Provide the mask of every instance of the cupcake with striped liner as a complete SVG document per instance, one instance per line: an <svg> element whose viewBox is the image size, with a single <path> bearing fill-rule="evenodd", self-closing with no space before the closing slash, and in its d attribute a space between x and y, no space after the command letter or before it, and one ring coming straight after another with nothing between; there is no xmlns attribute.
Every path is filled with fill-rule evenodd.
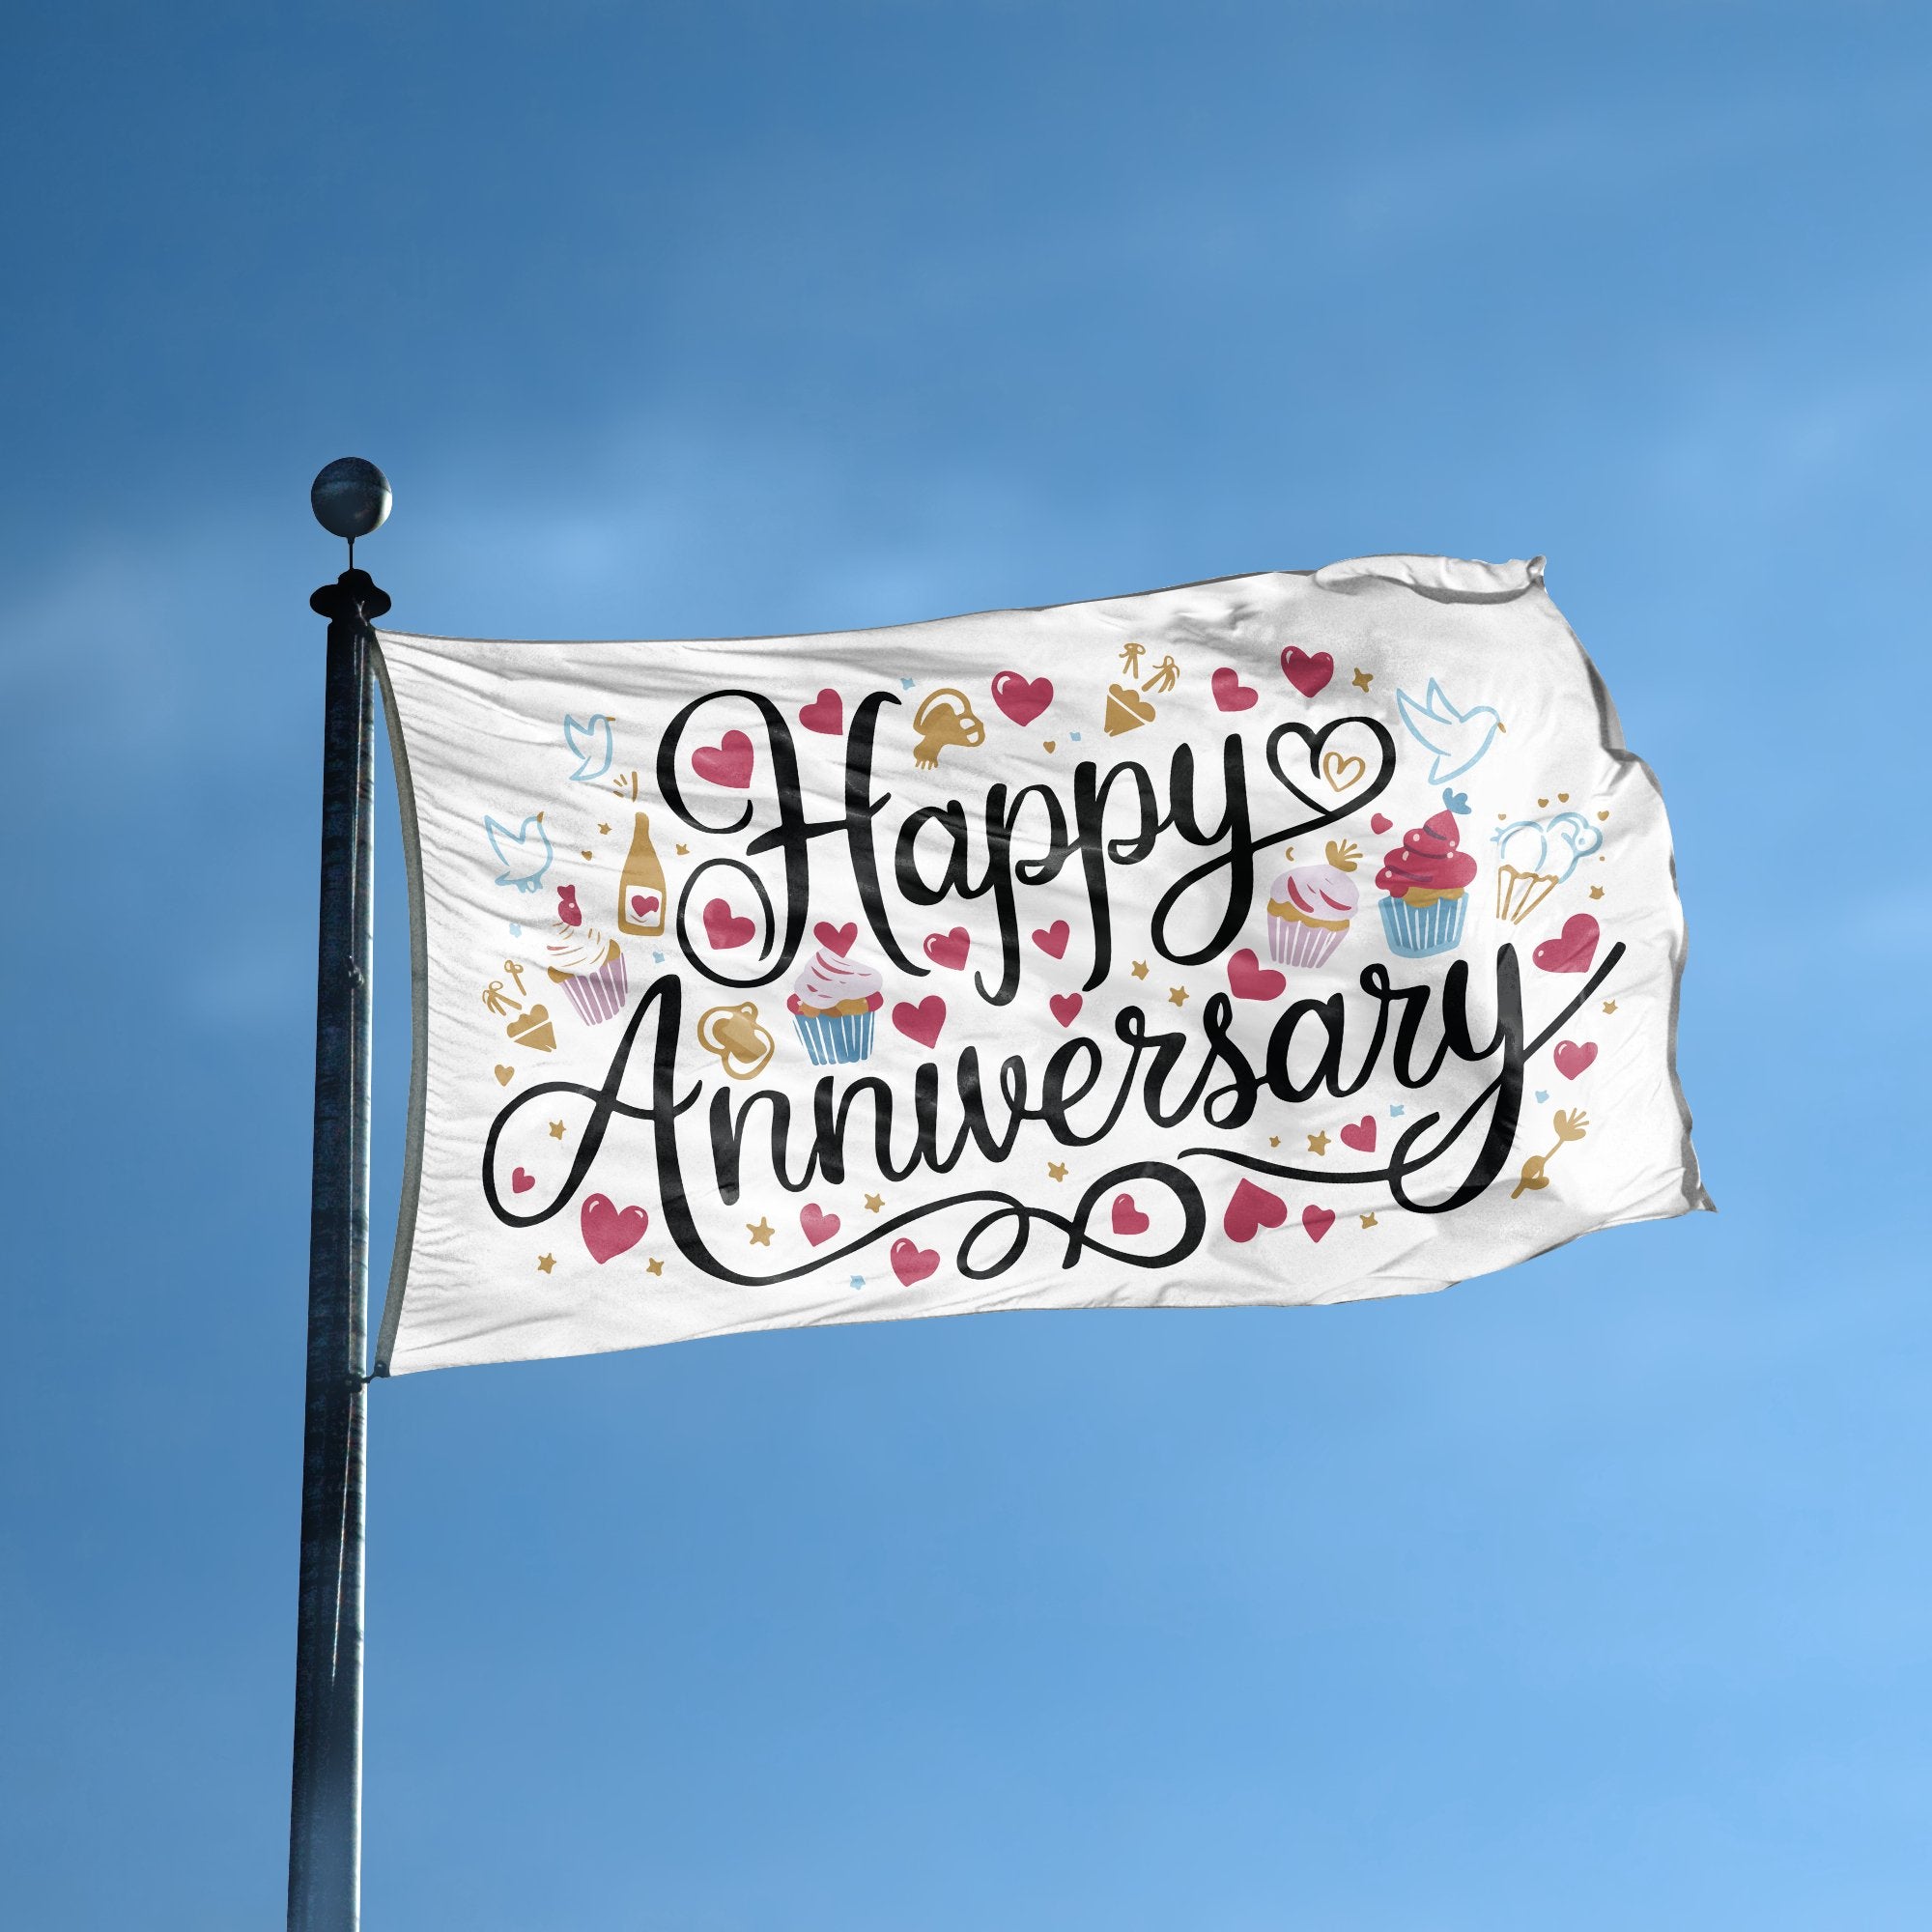
<svg viewBox="0 0 1932 1932"><path fill-rule="evenodd" d="M586 1024L596 1025L620 1013L628 993L627 972L623 952L616 942L584 923L574 886L558 887L558 917L554 937L545 947L545 963L550 980L563 988L575 1009Z"/></svg>
<svg viewBox="0 0 1932 1932"><path fill-rule="evenodd" d="M1467 914L1467 890L1479 870L1475 859L1461 850L1457 814L1468 809L1461 794L1447 795L1449 808L1431 816L1421 827L1405 832L1402 846L1387 853L1376 882L1388 895L1378 903L1388 946L1401 957L1426 957L1452 950L1460 943Z"/></svg>
<svg viewBox="0 0 1932 1932"><path fill-rule="evenodd" d="M1343 943L1358 906L1358 890L1352 877L1359 856L1356 846L1347 841L1329 841L1325 848L1325 864L1300 867L1281 873L1272 884L1267 908L1267 932L1270 956L1276 964L1321 967Z"/></svg>
<svg viewBox="0 0 1932 1932"><path fill-rule="evenodd" d="M883 1004L883 979L875 970L832 949L821 947L805 966L786 1004L813 1065L856 1063L867 1059L872 1049L876 1014Z"/></svg>

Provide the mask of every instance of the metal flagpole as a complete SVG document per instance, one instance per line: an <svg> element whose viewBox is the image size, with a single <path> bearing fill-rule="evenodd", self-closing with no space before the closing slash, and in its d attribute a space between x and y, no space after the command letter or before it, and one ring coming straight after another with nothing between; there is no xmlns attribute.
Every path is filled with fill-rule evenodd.
<svg viewBox="0 0 1932 1932"><path fill-rule="evenodd" d="M354 543L386 519L392 495L377 467L350 457L328 465L315 479L310 501L323 527L349 540L350 569L313 594L310 607L327 618L319 950L305 1414L288 1916L289 1932L355 1932L359 1919L364 1519L373 856L373 690L369 650L372 621L389 611L390 599L354 562Z"/></svg>

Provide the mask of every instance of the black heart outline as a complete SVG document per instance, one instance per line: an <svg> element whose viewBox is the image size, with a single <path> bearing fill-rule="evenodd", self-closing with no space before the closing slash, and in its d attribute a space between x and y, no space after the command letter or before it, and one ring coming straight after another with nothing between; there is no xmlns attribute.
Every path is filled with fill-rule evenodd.
<svg viewBox="0 0 1932 1932"><path fill-rule="evenodd" d="M1279 724L1270 732L1264 752L1270 775L1293 796L1316 814L1312 820L1286 826L1256 845L1308 836L1370 807L1392 782L1396 765L1396 748L1391 732L1378 720L1364 714L1336 719L1317 729L1295 720ZM1380 763L1366 792L1353 792L1331 807L1303 789L1283 769L1280 756L1281 741L1292 734L1306 745L1311 782L1321 780L1321 754L1328 740L1335 732L1352 725L1362 725L1372 734L1380 752Z"/></svg>

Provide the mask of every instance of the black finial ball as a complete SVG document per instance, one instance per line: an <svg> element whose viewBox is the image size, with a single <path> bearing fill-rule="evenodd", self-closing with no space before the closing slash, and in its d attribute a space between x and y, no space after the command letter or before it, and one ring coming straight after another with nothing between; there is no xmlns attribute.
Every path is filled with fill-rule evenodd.
<svg viewBox="0 0 1932 1932"><path fill-rule="evenodd" d="M386 520L393 500L388 479L377 466L361 458L347 457L330 462L317 474L311 487L311 503L316 520L331 534L352 541L371 533Z"/></svg>

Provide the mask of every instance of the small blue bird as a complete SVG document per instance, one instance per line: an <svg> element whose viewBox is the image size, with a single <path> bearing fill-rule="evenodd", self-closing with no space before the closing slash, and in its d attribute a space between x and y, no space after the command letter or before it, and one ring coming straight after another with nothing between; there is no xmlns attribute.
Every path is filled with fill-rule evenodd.
<svg viewBox="0 0 1932 1932"><path fill-rule="evenodd" d="M536 893L553 859L553 849L539 812L524 820L519 830L514 833L492 816L485 816L484 828L497 859L504 869L494 883L513 886L521 893Z"/></svg>
<svg viewBox="0 0 1932 1932"><path fill-rule="evenodd" d="M1430 679L1424 703L1398 690L1397 699L1402 718L1411 735L1435 755L1427 781L1437 785L1470 769L1485 755L1497 731L1506 729L1497 712L1490 706L1476 706L1463 712L1453 705L1435 679Z"/></svg>
<svg viewBox="0 0 1932 1932"><path fill-rule="evenodd" d="M567 714L564 721L564 733L567 750L580 760L578 768L571 776L573 781L594 781L609 770L613 757L612 720L607 715L595 715L582 724Z"/></svg>

